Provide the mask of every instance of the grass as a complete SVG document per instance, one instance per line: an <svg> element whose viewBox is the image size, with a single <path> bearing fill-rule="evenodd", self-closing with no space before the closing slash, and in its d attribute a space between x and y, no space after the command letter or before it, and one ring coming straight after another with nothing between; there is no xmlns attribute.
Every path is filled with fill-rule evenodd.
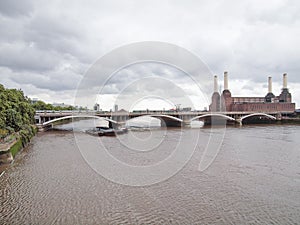
<svg viewBox="0 0 300 225"><path fill-rule="evenodd" d="M10 151L13 156L14 157L23 147L21 139L19 139L10 149Z"/></svg>

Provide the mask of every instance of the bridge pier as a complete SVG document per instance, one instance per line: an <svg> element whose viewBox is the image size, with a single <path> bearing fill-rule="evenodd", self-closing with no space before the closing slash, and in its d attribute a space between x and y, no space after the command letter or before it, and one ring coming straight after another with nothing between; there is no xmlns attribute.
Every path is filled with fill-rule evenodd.
<svg viewBox="0 0 300 225"><path fill-rule="evenodd" d="M242 123L242 119L240 118L236 118L236 121L240 126L244 125Z"/></svg>
<svg viewBox="0 0 300 225"><path fill-rule="evenodd" d="M126 122L129 118L129 116L127 115L113 115L112 114L111 119L118 122Z"/></svg>
<svg viewBox="0 0 300 225"><path fill-rule="evenodd" d="M182 122L182 126L185 127L190 127L191 125L191 121L189 120L185 120Z"/></svg>
<svg viewBox="0 0 300 225"><path fill-rule="evenodd" d="M183 121L182 124L183 127L190 127L191 125L191 120L193 117L193 115L184 115L186 114L179 116L179 118Z"/></svg>

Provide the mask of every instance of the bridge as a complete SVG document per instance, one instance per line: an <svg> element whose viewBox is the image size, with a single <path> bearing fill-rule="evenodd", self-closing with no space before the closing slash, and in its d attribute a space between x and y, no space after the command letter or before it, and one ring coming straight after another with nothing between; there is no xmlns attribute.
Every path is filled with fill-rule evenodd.
<svg viewBox="0 0 300 225"><path fill-rule="evenodd" d="M267 120L281 120L281 112L275 112L268 113L258 112L255 113L251 112L220 112L214 113L202 111L192 111L188 112L176 111L148 111L128 112L124 111L118 112L105 112L83 111L37 111L35 117L37 124L44 126L50 125L58 121L67 119L80 118L101 118L109 122L109 127L113 127L125 124L127 120L143 116L150 116L161 120L161 125L168 127L174 127L189 126L192 121L198 120L202 120L206 124L217 123L221 121L226 121L227 124L234 124L236 123L242 125L244 121L250 118L262 119Z"/></svg>
<svg viewBox="0 0 300 225"><path fill-rule="evenodd" d="M44 126L51 125L56 122L58 121L70 119L77 118L94 118L98 119L101 117L90 115L68 115L66 116L58 117L54 119L48 120L48 121L43 123L42 125ZM118 122L108 118L104 117L105 118L101 118L109 123L109 127L117 126L118 124Z"/></svg>

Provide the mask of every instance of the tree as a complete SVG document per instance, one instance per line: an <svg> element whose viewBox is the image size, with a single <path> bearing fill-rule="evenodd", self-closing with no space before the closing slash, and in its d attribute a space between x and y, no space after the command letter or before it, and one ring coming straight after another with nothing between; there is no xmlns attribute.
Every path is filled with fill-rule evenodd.
<svg viewBox="0 0 300 225"><path fill-rule="evenodd" d="M15 131L19 131L21 128L23 124L22 118L20 113L13 109L8 109L5 111L6 127L10 127L14 129Z"/></svg>
<svg viewBox="0 0 300 225"><path fill-rule="evenodd" d="M21 130L24 125L29 125L34 123L34 118L35 110L30 103L30 101L24 94L22 90L12 89L5 89L3 85L0 84L0 128L6 130L10 132L14 131L16 132Z"/></svg>
<svg viewBox="0 0 300 225"><path fill-rule="evenodd" d="M72 106L54 106L50 104L48 104L44 102L39 100L39 101L36 102L32 104L33 108L36 110L52 110L56 111L67 110L73 110L76 108Z"/></svg>

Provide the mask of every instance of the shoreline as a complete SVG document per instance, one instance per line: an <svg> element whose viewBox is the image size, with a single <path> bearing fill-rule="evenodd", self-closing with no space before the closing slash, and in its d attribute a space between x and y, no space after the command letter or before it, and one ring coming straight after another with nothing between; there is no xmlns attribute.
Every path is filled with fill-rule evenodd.
<svg viewBox="0 0 300 225"><path fill-rule="evenodd" d="M38 132L36 126L34 129L33 135L31 135L27 138L26 139L22 138L19 134L15 133L12 135L16 135L15 139L10 142L6 143L0 144L0 174L2 175L4 174L2 174L9 165L13 164L14 160L14 159L18 153L24 150L24 148L26 148L31 141L34 136L36 136L37 132Z"/></svg>

